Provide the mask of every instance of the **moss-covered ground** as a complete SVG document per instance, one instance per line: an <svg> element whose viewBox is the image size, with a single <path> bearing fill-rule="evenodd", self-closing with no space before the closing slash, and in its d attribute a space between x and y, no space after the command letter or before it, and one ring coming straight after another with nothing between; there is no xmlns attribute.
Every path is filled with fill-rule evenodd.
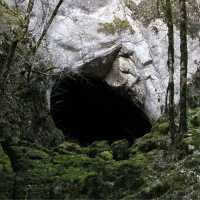
<svg viewBox="0 0 200 200"><path fill-rule="evenodd" d="M90 146L83 148L75 143L65 142L54 148L48 148L25 141L20 141L9 147L4 151L1 147L1 177L5 179L4 190L0 194L0 198L31 199L132 199L151 199L155 198L168 199L196 199L199 197L200 177L200 141L200 132L199 128L200 120L200 107L188 112L188 133L184 135L182 141L172 150L168 123L158 123L152 127L151 132L145 135L141 138L136 139L133 146L129 148L126 140L117 141L110 145L107 141L95 141Z"/></svg>

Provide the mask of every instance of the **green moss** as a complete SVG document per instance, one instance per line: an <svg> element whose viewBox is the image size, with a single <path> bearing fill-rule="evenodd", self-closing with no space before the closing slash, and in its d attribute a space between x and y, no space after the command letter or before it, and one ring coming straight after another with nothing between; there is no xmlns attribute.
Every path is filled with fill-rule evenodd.
<svg viewBox="0 0 200 200"><path fill-rule="evenodd" d="M0 146L0 181L0 199L12 199L13 195L14 185L14 179L13 168L12 168L10 159L5 153L3 149L1 143Z"/></svg>
<svg viewBox="0 0 200 200"><path fill-rule="evenodd" d="M162 135L168 134L169 128L169 123L167 122L163 123L154 125L151 129L151 134L164 134Z"/></svg>
<svg viewBox="0 0 200 200"><path fill-rule="evenodd" d="M149 199L155 197L153 198L159 197L169 189L169 183L165 182L160 182L162 181L158 180L157 181L156 180L152 186L149 186L143 189L140 194L142 198L147 198Z"/></svg>
<svg viewBox="0 0 200 200"><path fill-rule="evenodd" d="M90 149L89 156L90 154L90 157L94 158L94 157L104 151L111 151L111 147L109 145L108 141L106 140L102 141L96 141L91 144L88 148Z"/></svg>
<svg viewBox="0 0 200 200"><path fill-rule="evenodd" d="M103 151L102 154L101 152L99 156L105 160L108 160L113 159L113 155L108 151Z"/></svg>
<svg viewBox="0 0 200 200"><path fill-rule="evenodd" d="M194 155L187 155L184 159L184 166L188 168L195 168L195 167L200 165L200 159Z"/></svg>
<svg viewBox="0 0 200 200"><path fill-rule="evenodd" d="M10 9L8 5L4 3L1 2L3 14L3 16L6 22L7 29L6 33L8 38L12 37L13 38L14 38L20 35L23 28L24 20L22 16L18 11L17 9ZM21 55L26 59L27 56L30 56L31 52L30 48L27 48L27 46L28 46L32 47L32 43L31 34L28 32L27 32L24 37L23 41L18 45L18 53ZM30 45L27 45L28 43ZM5 38L5 35L4 36Z"/></svg>
<svg viewBox="0 0 200 200"><path fill-rule="evenodd" d="M168 148L167 145L167 141L169 140L169 136L164 136L156 133L156 135L154 135L155 133L154 131L153 133L147 134L141 138L135 140L134 144L129 150L130 153L133 154L137 151L146 152L150 151L154 149L164 149Z"/></svg>
<svg viewBox="0 0 200 200"><path fill-rule="evenodd" d="M193 199L198 199L200 195L200 183L196 183L194 186L194 190L195 190L192 196Z"/></svg>
<svg viewBox="0 0 200 200"><path fill-rule="evenodd" d="M75 153L76 149L80 148L79 145L78 145L75 143L63 142L65 143L60 144L59 146L55 148L56 149L54 150L60 154L71 154L70 152L74 152L73 154L77 154Z"/></svg>
<svg viewBox="0 0 200 200"><path fill-rule="evenodd" d="M11 137L12 135L10 131L7 127L7 125L6 120L2 117L4 116L0 115L0 141L6 141L4 140L8 141L6 142L11 141Z"/></svg>
<svg viewBox="0 0 200 200"><path fill-rule="evenodd" d="M98 32L102 32L106 34L107 35L111 34L114 35L116 33L121 33L122 31L123 30L128 28L129 26L130 28L129 22L125 20L121 21L121 19L117 18L116 17L113 21L113 23L104 23L106 24L99 23L99 27L97 31Z"/></svg>
<svg viewBox="0 0 200 200"><path fill-rule="evenodd" d="M86 193L85 195L80 195L84 190L88 190L89 193L92 193L91 188L92 190L92 184L89 182L92 182L92 178L98 177L96 176L98 175L94 172L89 172L82 168L75 168L69 167L66 172L66 174L60 176L54 183L51 190L51 198L62 199L66 198L66 197L70 199L79 198L84 198L86 197Z"/></svg>
<svg viewBox="0 0 200 200"><path fill-rule="evenodd" d="M95 141L88 149L95 149L98 151L94 158L91 158L85 154L77 144L73 143L65 142L56 148L54 153L49 154L43 151L43 148L36 145L31 147L28 143L24 142L18 147L12 147L12 153L16 158L14 164L18 166L16 175L16 191L15 198L30 198L62 199L66 198L71 199L127 199L134 196L135 199L156 198L160 197L165 198L175 198L176 193L169 193L171 187L175 192L179 191L178 195L181 196L186 178L185 173L175 166L178 164L174 162L170 163L164 156L164 151L157 149L144 153L138 150L133 154L129 155L129 159L116 161L112 159L111 149L107 141ZM193 168L196 170L200 163L196 155L191 155L179 162L183 164L182 168ZM125 140L115 142L111 145L114 153L114 147L118 147L117 151L127 143ZM155 134L148 134L138 140L142 142L153 139ZM188 186L193 180L187 179ZM167 138L164 134L160 139ZM69 152L66 154L62 150ZM80 153L76 152L78 148ZM22 144L26 146L21 147Z"/></svg>
<svg viewBox="0 0 200 200"><path fill-rule="evenodd" d="M149 161L145 153L142 153L138 152L135 156L131 158L131 161L135 164L133 165L137 167L141 166L141 167L146 165Z"/></svg>
<svg viewBox="0 0 200 200"><path fill-rule="evenodd" d="M129 148L128 141L124 139L122 140L116 141L111 144L112 152L113 150L113 155L114 159L118 161L119 160L123 160L127 158L128 152L128 146Z"/></svg>

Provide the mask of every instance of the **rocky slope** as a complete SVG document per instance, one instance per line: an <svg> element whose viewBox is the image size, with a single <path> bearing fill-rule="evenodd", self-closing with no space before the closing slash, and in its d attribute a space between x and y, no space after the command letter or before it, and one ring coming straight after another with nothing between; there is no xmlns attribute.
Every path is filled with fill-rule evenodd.
<svg viewBox="0 0 200 200"><path fill-rule="evenodd" d="M200 86L199 81L200 74L199 69L188 88L188 131L174 149L170 149L171 139L166 115L155 123L150 132L135 140L133 146L129 147L126 140L116 141L110 145L107 141L95 141L87 147L82 147L76 143L66 142L61 131L56 128L49 112L46 90L50 87L50 77L44 75L53 64L42 57L34 59L36 71L41 73L32 73L31 80L27 84L27 70L33 59L31 34L27 33L25 39L19 46L13 61L11 70L3 88L0 93L0 199L154 199L198 199L200 195L200 146L200 113L199 92ZM20 30L23 20L17 10L12 10L1 0L1 11L0 19L3 16L5 22L4 27L0 33L0 71L2 70L8 50L10 38ZM121 47L107 55L105 65L114 61L111 71L106 75L106 79L111 81L116 71L114 67L123 64L124 68L132 65L126 64L132 62L129 53L124 54ZM105 74L97 73L99 65L94 63L102 61L100 56L99 60L93 60L79 68L79 61L73 62L76 66L72 70L76 69L84 75L105 78ZM105 38L104 49L108 48L108 38L115 38L116 42L121 36L114 27L116 33L106 36L100 31L101 38ZM127 30L127 21L120 21L111 17L109 27L119 22L125 29L124 35ZM149 24L139 25L144 30L149 30L150 23L161 23L166 33L166 27L160 19L154 22L150 20ZM146 63L146 67L139 61L141 68L149 69L153 68L155 60ZM102 1L102 4L92 8L105 10L105 5L116 1ZM194 49L193 56L199 51L194 38L192 42ZM199 65L198 56L194 65L191 60L191 69L196 69ZM163 55L163 73L167 80L164 61L167 55ZM79 5L78 1L73 1L70 8L72 9ZM89 71L92 66L97 66L97 70ZM160 51L166 50L160 43ZM46 41L53 32L49 31ZM85 5L90 1L80 1ZM176 122L177 126L179 117L177 113ZM81 16L83 8L79 7ZM64 16L61 11L60 20ZM54 71L53 74L62 72ZM139 1L135 1L140 7ZM110 48L114 48L112 42ZM114 60L110 59L114 54ZM163 43L167 44L163 38ZM128 76L129 72L124 74Z"/></svg>

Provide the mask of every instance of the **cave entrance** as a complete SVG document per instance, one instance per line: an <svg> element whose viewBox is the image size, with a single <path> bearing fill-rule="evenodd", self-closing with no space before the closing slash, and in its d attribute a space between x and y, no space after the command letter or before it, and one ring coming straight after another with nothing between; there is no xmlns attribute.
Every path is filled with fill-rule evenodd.
<svg viewBox="0 0 200 200"><path fill-rule="evenodd" d="M57 127L64 132L66 140L77 140L81 143L90 144L94 141L108 140L110 144L115 141L125 139L129 141L130 145L134 142L135 139L142 136L150 131L151 125L146 119L142 117L142 111L124 98L116 94L109 87L106 83L96 78L80 79L81 78L69 79L60 80L59 84L55 84L52 91L51 100L51 110L52 116Z"/></svg>

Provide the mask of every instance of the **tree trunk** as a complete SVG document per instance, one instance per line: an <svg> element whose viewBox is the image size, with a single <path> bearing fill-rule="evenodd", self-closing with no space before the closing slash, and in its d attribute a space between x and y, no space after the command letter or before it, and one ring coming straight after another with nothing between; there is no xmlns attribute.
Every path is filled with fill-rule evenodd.
<svg viewBox="0 0 200 200"><path fill-rule="evenodd" d="M183 134L187 132L187 122L186 107L187 89L187 64L188 60L187 43L187 20L186 5L185 0L180 0L180 10L181 14L180 29L180 37L181 41L180 46L181 55L180 62L180 105L179 103L180 109L180 119L179 126L180 136L181 138Z"/></svg>
<svg viewBox="0 0 200 200"><path fill-rule="evenodd" d="M171 0L166 0L166 14L168 30L168 37L169 41L168 52L168 61L169 79L169 83L168 87L169 91L169 126L171 134L172 146L174 142L175 131L174 114L174 77L173 79L174 73L174 35L173 24L172 11L171 4Z"/></svg>
<svg viewBox="0 0 200 200"><path fill-rule="evenodd" d="M27 31L29 23L30 13L32 10L34 4L34 0L29 0L29 2L27 10L25 15L23 28L20 35L12 40L11 46L10 46L8 55L6 59L6 63L4 67L4 69L1 75L0 80L0 89L1 89L4 82L7 76L10 69L10 65L14 56L15 51L18 43L23 39L25 34Z"/></svg>

